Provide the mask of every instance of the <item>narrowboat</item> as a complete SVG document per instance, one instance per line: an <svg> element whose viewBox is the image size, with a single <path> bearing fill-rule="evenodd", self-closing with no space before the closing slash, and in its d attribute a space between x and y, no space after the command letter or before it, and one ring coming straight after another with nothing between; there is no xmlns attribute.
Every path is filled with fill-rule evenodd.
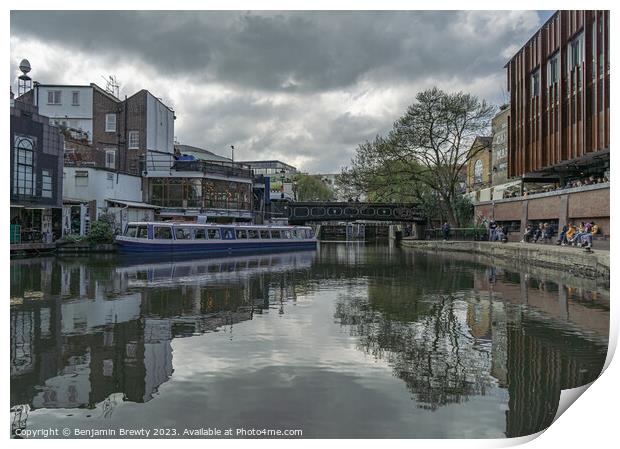
<svg viewBox="0 0 620 449"><path fill-rule="evenodd" d="M306 226L244 225L195 224L191 223L156 222L130 222L126 228L124 234L116 237L116 242L121 252L165 252L178 254L195 253L221 254L242 253L252 253L265 251L299 250L316 248L317 240L312 228Z"/></svg>

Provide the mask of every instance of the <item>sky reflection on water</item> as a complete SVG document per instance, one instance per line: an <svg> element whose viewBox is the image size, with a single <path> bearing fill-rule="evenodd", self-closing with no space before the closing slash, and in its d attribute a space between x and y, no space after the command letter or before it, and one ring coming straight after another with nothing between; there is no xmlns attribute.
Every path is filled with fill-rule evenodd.
<svg viewBox="0 0 620 449"><path fill-rule="evenodd" d="M318 251L223 259L153 260L149 261L107 257L19 260L11 261L11 401L13 430L65 426L84 428L190 427L302 429L304 437L494 438L535 433L549 424L555 414L560 391L595 380L605 361L609 321L609 287L542 269L515 271L512 267L492 266L475 256L420 253L382 245L322 244Z"/></svg>

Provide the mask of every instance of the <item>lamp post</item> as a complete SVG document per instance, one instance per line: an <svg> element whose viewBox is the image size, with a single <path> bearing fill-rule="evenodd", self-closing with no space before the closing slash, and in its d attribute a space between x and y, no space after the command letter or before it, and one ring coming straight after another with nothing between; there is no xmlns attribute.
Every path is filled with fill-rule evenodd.
<svg viewBox="0 0 620 449"><path fill-rule="evenodd" d="M285 175L285 171L283 167L280 172L281 188L281 199L284 199L285 195L284 194L284 187Z"/></svg>
<svg viewBox="0 0 620 449"><path fill-rule="evenodd" d="M229 146L231 147L231 161L234 162L234 145Z"/></svg>

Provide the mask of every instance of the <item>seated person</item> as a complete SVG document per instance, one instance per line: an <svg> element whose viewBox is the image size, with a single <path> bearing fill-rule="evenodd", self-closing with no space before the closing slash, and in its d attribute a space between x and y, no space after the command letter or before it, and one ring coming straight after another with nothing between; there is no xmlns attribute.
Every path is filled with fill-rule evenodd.
<svg viewBox="0 0 620 449"><path fill-rule="evenodd" d="M592 222L585 224L584 231L580 237L580 239L578 243L578 245L583 247L589 250L592 246L593 238L593 234L592 230L594 226L593 222Z"/></svg>
<svg viewBox="0 0 620 449"><path fill-rule="evenodd" d="M538 242L543 237L544 227L543 223L539 223L539 225L534 232L533 239L534 243Z"/></svg>
<svg viewBox="0 0 620 449"><path fill-rule="evenodd" d="M577 229L572 222L568 225L568 229L561 244L563 246L570 243L574 237L574 236L577 231Z"/></svg>
<svg viewBox="0 0 620 449"><path fill-rule="evenodd" d="M555 232L554 226L551 224L545 223L543 227L544 231L543 232L543 240L546 241L551 241L552 237Z"/></svg>
<svg viewBox="0 0 620 449"><path fill-rule="evenodd" d="M592 224L591 233L594 235L599 233L599 226L593 221L590 223Z"/></svg>
<svg viewBox="0 0 620 449"><path fill-rule="evenodd" d="M522 238L521 243L526 242L530 243L529 242L533 235L534 234L532 226L528 224L526 227L526 229L523 235L523 240Z"/></svg>
<svg viewBox="0 0 620 449"><path fill-rule="evenodd" d="M499 226L496 231L497 241L504 243L506 243L508 241L507 234L508 234L506 230L503 226Z"/></svg>
<svg viewBox="0 0 620 449"><path fill-rule="evenodd" d="M559 235L558 239L556 243L558 245L564 244L566 239L566 235L568 231L569 227L568 225L564 225Z"/></svg>
<svg viewBox="0 0 620 449"><path fill-rule="evenodd" d="M568 242L574 246L580 243L581 237L583 234L585 229L585 225L584 222L581 222L573 236Z"/></svg>

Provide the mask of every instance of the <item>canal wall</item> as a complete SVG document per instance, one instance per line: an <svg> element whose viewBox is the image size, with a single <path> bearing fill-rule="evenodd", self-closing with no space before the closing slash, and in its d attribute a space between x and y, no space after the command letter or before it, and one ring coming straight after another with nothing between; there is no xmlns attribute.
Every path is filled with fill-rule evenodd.
<svg viewBox="0 0 620 449"><path fill-rule="evenodd" d="M610 274L610 251L596 251L589 253L579 248L551 245L520 243L481 242L469 241L424 241L405 238L400 242L403 247L434 251L462 252L472 254L480 254L490 257L511 261L518 268L534 266L564 271L576 276L609 280Z"/></svg>

